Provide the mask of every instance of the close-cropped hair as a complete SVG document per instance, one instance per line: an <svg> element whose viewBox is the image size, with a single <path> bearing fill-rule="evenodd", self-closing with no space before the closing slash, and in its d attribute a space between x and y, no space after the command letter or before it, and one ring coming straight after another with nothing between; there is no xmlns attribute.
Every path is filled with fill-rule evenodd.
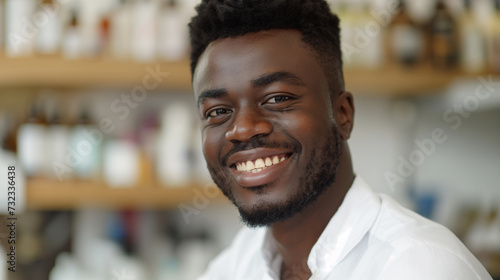
<svg viewBox="0 0 500 280"><path fill-rule="evenodd" d="M302 33L302 41L313 51L327 78L331 91L344 91L344 85L342 67L342 57L340 43L340 38L339 18L331 12L325 0L203 0L196 8L197 14L189 23L191 46L191 72L194 74L199 58L211 42L221 39L238 37L250 33L274 29L297 30Z"/></svg>

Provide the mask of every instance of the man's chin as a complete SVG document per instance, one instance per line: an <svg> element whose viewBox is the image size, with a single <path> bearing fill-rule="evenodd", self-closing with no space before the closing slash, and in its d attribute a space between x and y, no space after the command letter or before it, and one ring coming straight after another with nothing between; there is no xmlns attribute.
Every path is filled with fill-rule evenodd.
<svg viewBox="0 0 500 280"><path fill-rule="evenodd" d="M238 206L235 202L235 204L239 211L241 220L249 227L253 228L260 227L266 227L278 222L286 220L290 218L302 209L296 209L288 203L282 203L284 202L271 205L263 205L255 206L250 209L245 209L245 207Z"/></svg>

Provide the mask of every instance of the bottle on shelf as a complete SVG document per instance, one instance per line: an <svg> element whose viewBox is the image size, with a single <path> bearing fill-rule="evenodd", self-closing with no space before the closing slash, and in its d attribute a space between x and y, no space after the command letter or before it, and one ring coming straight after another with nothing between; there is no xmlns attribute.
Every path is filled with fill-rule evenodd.
<svg viewBox="0 0 500 280"><path fill-rule="evenodd" d="M164 0L161 6L158 18L159 23L158 30L158 50L159 58L166 61L172 61L179 60L186 57L187 51L189 47L188 28L188 23L185 18L181 4L182 2L175 0Z"/></svg>
<svg viewBox="0 0 500 280"><path fill-rule="evenodd" d="M101 56L108 57L110 53L111 49L110 45L111 37L110 33L111 31L111 26L110 28L111 22L110 15L106 13L101 16L101 17L99 21L99 26L97 47L96 54Z"/></svg>
<svg viewBox="0 0 500 280"><path fill-rule="evenodd" d="M437 0L435 7L435 11L429 25L429 51L431 63L435 68L442 69L448 69L456 66L458 59L458 42L457 25L451 13L448 9L443 0Z"/></svg>
<svg viewBox="0 0 500 280"><path fill-rule="evenodd" d="M483 30L474 16L471 5L472 0L464 0L464 12L459 20L460 24L460 60L462 69L467 72L472 73L482 72L486 66L486 45Z"/></svg>
<svg viewBox="0 0 500 280"><path fill-rule="evenodd" d="M112 11L111 16L111 24L110 28L111 32L110 36L110 40L112 57L116 59L129 59L131 55L131 50L132 38L131 34L132 26L132 11L130 1L126 0L121 0L116 8Z"/></svg>
<svg viewBox="0 0 500 280"><path fill-rule="evenodd" d="M78 13L76 9L71 12L71 17L69 22L64 32L62 40L62 52L64 56L69 59L76 59L81 57L83 52L82 45L82 37L80 29Z"/></svg>
<svg viewBox="0 0 500 280"><path fill-rule="evenodd" d="M495 8L495 13L493 18L490 23L488 32L489 66L491 71L495 73L500 73L500 0L494 0Z"/></svg>
<svg viewBox="0 0 500 280"><path fill-rule="evenodd" d="M190 139L192 130L193 117L189 108L184 102L171 102L164 110L161 116L161 124L157 144L157 168L156 172L159 177L159 182L166 186L182 186L189 182L191 178L191 164L189 156L190 152Z"/></svg>
<svg viewBox="0 0 500 280"><path fill-rule="evenodd" d="M41 0L37 12L38 13L45 18L44 24L40 26L36 39L36 47L37 53L42 54L56 54L59 48L60 44L60 39L63 27L61 17L59 4L55 4L55 0Z"/></svg>
<svg viewBox="0 0 500 280"><path fill-rule="evenodd" d="M6 48L5 50L7 55L12 57L32 55L34 52L35 38L39 28L35 24L32 19L36 8L36 0L6 0L5 5L5 38L6 40L5 44Z"/></svg>
<svg viewBox="0 0 500 280"><path fill-rule="evenodd" d="M343 58L346 67L361 68L376 68L382 63L383 57L383 42L382 37L383 29L377 26L373 27L371 23L375 22L373 18L370 14L370 6L366 0L340 2L337 11L341 20L341 30Z"/></svg>
<svg viewBox="0 0 500 280"><path fill-rule="evenodd" d="M58 176L59 167L66 164L66 147L68 147L70 139L70 127L62 121L61 114L59 108L56 107L49 118L49 124L46 137L45 149L47 153L45 166L46 177L53 179L70 179L72 173L68 172L65 176Z"/></svg>
<svg viewBox="0 0 500 280"><path fill-rule="evenodd" d="M350 68L355 67L356 63L356 55L357 49L355 48L354 39L355 25L354 18L352 14L349 9L348 2L340 1L335 5L331 7L335 9L334 11L340 19L341 44L342 54L343 55L342 60L345 68Z"/></svg>
<svg viewBox="0 0 500 280"><path fill-rule="evenodd" d="M20 126L17 134L18 154L19 161L27 177L34 177L41 176L44 172L44 165L46 156L45 143L47 129L46 120L41 108L39 102L35 101L31 106L28 117L25 123Z"/></svg>
<svg viewBox="0 0 500 280"><path fill-rule="evenodd" d="M151 0L137 0L134 4L133 10L132 49L132 55L135 60L142 62L154 61L156 54L157 24L158 8L157 1Z"/></svg>
<svg viewBox="0 0 500 280"><path fill-rule="evenodd" d="M140 169L140 153L136 141L133 137L129 136L118 139L113 139L106 141L103 150L103 176L106 183L111 187L133 187L139 183Z"/></svg>
<svg viewBox="0 0 500 280"><path fill-rule="evenodd" d="M89 110L87 106L83 106L80 115L77 125L74 126L71 132L70 139L70 150L75 160L72 167L74 174L78 179L87 180L98 180L100 173L100 157L103 138L104 137L102 133L94 124L91 119Z"/></svg>
<svg viewBox="0 0 500 280"><path fill-rule="evenodd" d="M422 60L425 52L424 36L421 29L417 24L410 16L408 9L403 0L400 0L398 4L398 12L394 17L388 28L387 48L389 52L389 56L394 64L399 64L407 66L414 66Z"/></svg>

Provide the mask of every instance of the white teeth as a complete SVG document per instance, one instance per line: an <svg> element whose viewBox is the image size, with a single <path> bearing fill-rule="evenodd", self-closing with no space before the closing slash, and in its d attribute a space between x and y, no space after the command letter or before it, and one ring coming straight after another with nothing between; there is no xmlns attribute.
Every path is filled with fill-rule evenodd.
<svg viewBox="0 0 500 280"><path fill-rule="evenodd" d="M255 168L254 163L251 161L247 161L246 168L247 166L246 171L249 171Z"/></svg>
<svg viewBox="0 0 500 280"><path fill-rule="evenodd" d="M272 160L272 163L275 164L276 164L280 162L278 156L274 156Z"/></svg>
<svg viewBox="0 0 500 280"><path fill-rule="evenodd" d="M250 161L238 163L236 165L236 169L239 171L244 171L253 173L257 173L260 172L266 168L275 164L282 162L287 159L286 155L281 158L277 157L279 156L275 156L271 158L268 157L264 159L262 158L257 159L254 161Z"/></svg>
<svg viewBox="0 0 500 280"><path fill-rule="evenodd" d="M255 168L264 168L266 166L264 160L260 158L261 159L257 159L255 162Z"/></svg>

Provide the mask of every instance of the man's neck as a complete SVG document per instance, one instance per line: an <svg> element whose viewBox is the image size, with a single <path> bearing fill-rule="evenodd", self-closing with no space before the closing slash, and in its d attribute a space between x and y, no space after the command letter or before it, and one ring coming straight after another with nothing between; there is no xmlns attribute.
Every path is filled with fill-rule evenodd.
<svg viewBox="0 0 500 280"><path fill-rule="evenodd" d="M307 265L307 260L312 248L341 204L354 179L351 161L348 149L343 151L345 156L341 162L335 183L326 190L316 201L288 220L271 225L270 229L276 243L279 252L283 260L281 275L281 279L309 279L311 273Z"/></svg>

